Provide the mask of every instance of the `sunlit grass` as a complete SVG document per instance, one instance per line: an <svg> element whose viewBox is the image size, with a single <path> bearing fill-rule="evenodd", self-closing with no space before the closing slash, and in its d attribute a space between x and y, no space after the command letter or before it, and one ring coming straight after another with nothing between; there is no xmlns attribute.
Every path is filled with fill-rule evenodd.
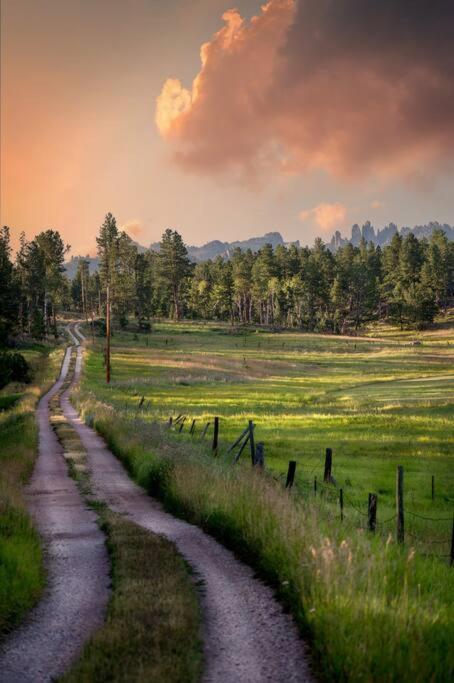
<svg viewBox="0 0 454 683"><path fill-rule="evenodd" d="M369 492L377 493L379 498L378 516L386 519L394 507L396 464L405 465L406 502L437 517L451 513L454 496L454 478L452 474L454 372L453 367L454 331L444 328L417 334L422 346L409 346L408 340L416 336L381 326L378 341L364 337L358 339L291 332L275 334L260 330L231 334L227 326L204 323L159 323L149 335L135 335L129 332L116 332L113 342L113 381L109 388L102 383L103 371L99 340L86 365L85 387L95 390L97 396L118 408L134 410L143 395L145 402L140 413L143 420L166 420L171 415L183 413L196 420L196 432L216 414L220 417L221 452L234 440L250 418L256 423L256 438L264 442L267 466L280 473L285 472L289 459L296 459L298 481L310 486L315 476L322 477L325 448L333 448L335 480L365 506ZM435 501L431 497L431 475L437 483ZM443 527L445 535L450 535L447 522ZM437 531L428 527L428 536Z"/></svg>
<svg viewBox="0 0 454 683"><path fill-rule="evenodd" d="M273 580L305 631L309 631L326 675L332 680L448 680L454 668L447 645L453 625L453 575L444 556L449 553L454 485L452 462L454 423L452 407L454 330L418 334L422 346L409 346L414 336L380 328L379 340L346 338L288 332L274 334L263 331L232 334L227 326L202 323L157 324L150 335L114 333L111 386L105 386L100 340L88 354L82 392L77 399L85 413L127 463L136 479L152 492L161 496L173 510L210 530ZM243 429L248 419L254 419L256 440L265 442L267 477L252 473L246 451L243 466L233 467L225 452ZM402 549L395 546L395 476L398 463L405 468L406 546ZM217 460L210 455L210 431L204 443L199 438L203 424L220 416L220 446ZM337 488L321 489L325 448L333 448ZM374 538L366 529L368 492L378 494L378 531ZM297 479L291 497L284 492L282 484L290 458L297 461ZM189 416L181 435L155 427L180 413ZM338 488L344 490L344 521L339 521ZM195 437L188 434L188 422L197 419ZM431 491L432 474L435 478L435 500Z"/></svg>

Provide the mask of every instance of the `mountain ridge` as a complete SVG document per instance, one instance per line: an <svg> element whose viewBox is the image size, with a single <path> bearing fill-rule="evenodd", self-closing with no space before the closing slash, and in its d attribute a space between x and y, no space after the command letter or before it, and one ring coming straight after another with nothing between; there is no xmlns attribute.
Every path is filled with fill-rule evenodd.
<svg viewBox="0 0 454 683"><path fill-rule="evenodd" d="M352 225L350 238L342 236L338 229L326 244L328 248L334 252L349 243L357 247L363 237L367 242L372 242L377 246L383 247L390 243L394 234L398 233L404 236L412 232L419 239L430 236L435 229L442 229L450 240L454 240L454 227L448 224L441 224L436 221L432 221L425 225L417 225L412 228L404 226L399 229L396 224L390 223L377 231L370 221L366 221L361 228L356 224ZM279 231L272 231L260 236L252 237L245 240L238 240L231 242L224 242L220 240L212 240L200 246L187 246L189 258L195 263L219 257L230 258L233 251L237 248L244 250L250 249L255 252L268 243L274 248L279 245L288 246L293 243L300 247L300 241L286 242ZM73 256L65 265L66 274L71 279L75 277L78 261L82 258L88 260L90 274L98 269L98 257ZM134 241L139 253L144 253L149 249L159 252L159 242L153 242L148 248Z"/></svg>

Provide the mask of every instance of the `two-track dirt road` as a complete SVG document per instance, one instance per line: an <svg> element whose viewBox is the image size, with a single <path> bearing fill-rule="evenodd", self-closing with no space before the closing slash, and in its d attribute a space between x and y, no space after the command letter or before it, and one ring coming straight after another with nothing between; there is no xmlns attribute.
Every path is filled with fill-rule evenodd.
<svg viewBox="0 0 454 683"><path fill-rule="evenodd" d="M0 649L0 682L40 683L53 680L67 669L68 665L79 653L84 642L103 622L109 594L109 563L103 535L97 524L95 514L89 510L81 497L74 481L70 478L60 445L49 421L49 402L61 388L69 369L71 347L66 352L59 378L49 392L41 398L37 410L37 418L39 429L39 454L30 484L26 490L27 503L43 541L48 583L42 600L31 612L25 622L4 641Z"/></svg>
<svg viewBox="0 0 454 683"><path fill-rule="evenodd" d="M172 540L202 582L200 597L203 619L203 638L205 662L204 681L224 683L251 683L312 680L306 648L291 617L283 611L270 588L255 577L253 571L202 530L169 514L130 479L120 462L108 449L97 433L82 422L68 397L81 372L83 349L79 342L85 339L77 326L71 325L68 332L77 349L77 359L72 384L61 397L61 404L65 417L77 432L86 451L93 494L115 511L127 515L133 522L154 533L162 534ZM66 465L49 424L48 399L59 390L68 369L69 359L67 355L61 377L49 394L41 400L38 416L40 427L40 455L30 490L30 500L41 491L39 513L34 515L48 548L49 588L46 596L25 625L6 642L0 660L0 681L49 681L69 664L85 639L102 623L107 596L107 567L103 541L92 514L85 509L74 484L66 475ZM59 561L60 555L71 559L76 547L58 546L73 541L80 539L80 562L76 565ZM74 612L84 614L85 629L79 629L68 610L71 605ZM50 469L48 479L42 480L42 469Z"/></svg>

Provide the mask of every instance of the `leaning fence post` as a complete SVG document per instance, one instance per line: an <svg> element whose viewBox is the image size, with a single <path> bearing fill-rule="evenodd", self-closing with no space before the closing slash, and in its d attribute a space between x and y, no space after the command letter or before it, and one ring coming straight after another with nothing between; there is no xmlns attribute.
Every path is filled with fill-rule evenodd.
<svg viewBox="0 0 454 683"><path fill-rule="evenodd" d="M296 466L296 461L289 461L288 465L288 469L286 482L285 489L290 488L293 486L295 474Z"/></svg>
<svg viewBox="0 0 454 683"><path fill-rule="evenodd" d="M368 501L368 528L370 532L375 532L376 528L377 501L377 495L369 492Z"/></svg>
<svg viewBox="0 0 454 683"><path fill-rule="evenodd" d="M212 450L216 456L217 453L218 447L219 424L219 417L215 417L214 420L214 430L213 437Z"/></svg>
<svg viewBox="0 0 454 683"><path fill-rule="evenodd" d="M317 478L318 477L314 476L314 493L315 497L317 493Z"/></svg>
<svg viewBox="0 0 454 683"><path fill-rule="evenodd" d="M397 466L396 487L396 502L397 524L397 543L404 543L404 515L403 492L403 466Z"/></svg>
<svg viewBox="0 0 454 683"><path fill-rule="evenodd" d="M168 425L169 430L172 426L173 421L173 417L171 415L169 418Z"/></svg>
<svg viewBox="0 0 454 683"><path fill-rule="evenodd" d="M431 480L431 497L433 501L435 498L435 479L434 475L432 475Z"/></svg>
<svg viewBox="0 0 454 683"><path fill-rule="evenodd" d="M324 481L326 483L331 483L331 479L332 459L332 449L327 447L325 457Z"/></svg>
<svg viewBox="0 0 454 683"><path fill-rule="evenodd" d="M205 438L207 431L210 426L211 423L209 421L205 426L202 433L201 438L202 441Z"/></svg>
<svg viewBox="0 0 454 683"><path fill-rule="evenodd" d="M344 518L343 511L344 505L343 494L343 490L344 489L340 488L339 492L339 496L340 514L340 519L342 522Z"/></svg>
<svg viewBox="0 0 454 683"><path fill-rule="evenodd" d="M184 422L185 424L186 417L183 417L180 423L180 426L178 431L180 432L178 433L181 433L184 427Z"/></svg>
<svg viewBox="0 0 454 683"><path fill-rule="evenodd" d="M249 440L250 444L251 460L253 466L255 462L255 446L253 430L254 431L253 421L249 419L249 435L250 433Z"/></svg>
<svg viewBox="0 0 454 683"><path fill-rule="evenodd" d="M190 435L192 435L194 434L196 419L193 419L190 430Z"/></svg>

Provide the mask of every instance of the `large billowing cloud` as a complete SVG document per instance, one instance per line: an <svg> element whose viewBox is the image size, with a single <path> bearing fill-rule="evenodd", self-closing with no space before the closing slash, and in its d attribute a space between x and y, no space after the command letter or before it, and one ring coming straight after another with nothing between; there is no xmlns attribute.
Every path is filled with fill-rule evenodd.
<svg viewBox="0 0 454 683"><path fill-rule="evenodd" d="M454 159L454 50L452 46L452 28L454 24L454 3L449 0L278 0L270 0L249 23L234 9L223 14L225 24L201 50L201 69L189 91L176 79L168 79L157 101L156 122L161 133L172 145L175 158L185 168L203 173L234 172L243 177L253 177L272 166L294 173L317 168L342 176L361 176L370 172L408 177L429 174Z"/></svg>

